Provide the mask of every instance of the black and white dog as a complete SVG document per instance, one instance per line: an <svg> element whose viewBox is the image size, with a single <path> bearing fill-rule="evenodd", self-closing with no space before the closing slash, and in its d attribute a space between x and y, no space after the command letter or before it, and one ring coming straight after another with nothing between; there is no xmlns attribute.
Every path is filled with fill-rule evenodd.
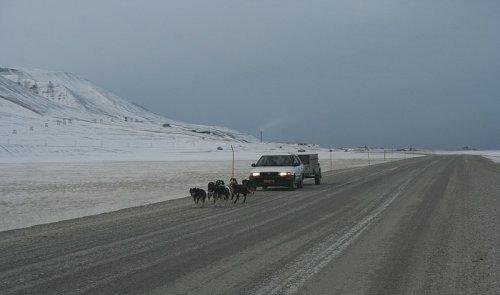
<svg viewBox="0 0 500 295"><path fill-rule="evenodd" d="M214 182L209 182L207 186L207 195L209 202L212 197L215 201L216 187L216 186Z"/></svg>
<svg viewBox="0 0 500 295"><path fill-rule="evenodd" d="M214 204L218 200L223 200L227 201L228 200L230 195L231 195L230 190L225 184L223 180L216 180L218 181L208 183L207 188L208 193L207 195L209 200L212 199Z"/></svg>
<svg viewBox="0 0 500 295"><path fill-rule="evenodd" d="M216 200L216 199L223 200L227 201L228 200L230 195L231 195L230 190L225 184L223 180L218 180L215 182L214 193L214 199L213 201L215 204Z"/></svg>
<svg viewBox="0 0 500 295"><path fill-rule="evenodd" d="M207 194L206 194L205 190L204 190L200 188L191 188L189 191L192 198L196 205L197 204L200 202L202 203L202 207L204 205Z"/></svg>

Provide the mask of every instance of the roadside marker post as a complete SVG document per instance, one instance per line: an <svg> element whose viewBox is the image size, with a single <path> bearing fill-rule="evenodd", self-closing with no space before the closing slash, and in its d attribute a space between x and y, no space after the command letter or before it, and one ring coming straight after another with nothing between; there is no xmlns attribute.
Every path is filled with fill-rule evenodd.
<svg viewBox="0 0 500 295"><path fill-rule="evenodd" d="M235 171L235 156L234 149L233 145L231 145L232 155L232 174L231 172L232 178L235 178L234 169Z"/></svg>
<svg viewBox="0 0 500 295"><path fill-rule="evenodd" d="M333 171L333 157L332 155L333 149L330 148L329 153L330 151L330 171Z"/></svg>

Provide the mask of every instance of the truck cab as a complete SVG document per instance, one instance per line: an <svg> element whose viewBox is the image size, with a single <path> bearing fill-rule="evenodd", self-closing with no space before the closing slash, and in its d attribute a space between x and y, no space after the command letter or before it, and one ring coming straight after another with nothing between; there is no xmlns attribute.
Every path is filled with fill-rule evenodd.
<svg viewBox="0 0 500 295"><path fill-rule="evenodd" d="M263 155L256 163L252 164L253 169L251 171L249 179L258 187L262 187L264 189L271 186L283 186L292 189L303 187L304 170L304 166L297 155Z"/></svg>

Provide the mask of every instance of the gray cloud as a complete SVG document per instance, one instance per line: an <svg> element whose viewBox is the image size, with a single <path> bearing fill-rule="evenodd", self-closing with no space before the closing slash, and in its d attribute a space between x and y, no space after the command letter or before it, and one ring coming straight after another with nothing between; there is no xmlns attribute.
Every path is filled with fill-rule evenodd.
<svg viewBox="0 0 500 295"><path fill-rule="evenodd" d="M267 139L309 141L327 145L344 145L415 146L453 148L468 145L484 148L500 148L500 88L498 81L500 70L500 2L496 1L277 1L48 1L15 1L3 0L0 4L0 65L51 69L75 72L118 94L174 119L200 123L224 125L255 134L264 126Z"/></svg>

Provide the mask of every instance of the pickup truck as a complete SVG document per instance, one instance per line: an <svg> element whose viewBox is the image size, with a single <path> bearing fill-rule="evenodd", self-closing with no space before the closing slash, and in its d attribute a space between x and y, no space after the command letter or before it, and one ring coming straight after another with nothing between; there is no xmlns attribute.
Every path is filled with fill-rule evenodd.
<svg viewBox="0 0 500 295"><path fill-rule="evenodd" d="M256 187L261 187L264 189L271 186L284 186L289 188L292 190L303 187L304 170L304 166L297 155L263 155L256 163L252 164L253 169L252 170L249 177Z"/></svg>
<svg viewBox="0 0 500 295"><path fill-rule="evenodd" d="M304 173L303 171L304 178L314 178L315 182L316 186L317 185L321 184L321 179L322 177L318 154L299 154L298 156L304 166Z"/></svg>

